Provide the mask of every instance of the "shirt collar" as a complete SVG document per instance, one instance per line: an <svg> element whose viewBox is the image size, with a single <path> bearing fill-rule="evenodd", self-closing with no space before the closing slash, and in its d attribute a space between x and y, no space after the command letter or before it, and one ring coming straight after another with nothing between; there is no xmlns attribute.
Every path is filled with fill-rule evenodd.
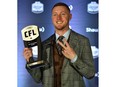
<svg viewBox="0 0 116 87"><path fill-rule="evenodd" d="M70 33L71 30L69 28L68 31L66 33L65 32L63 36L67 39L65 40L68 40ZM55 32L56 37L56 41L58 39L59 35L56 33Z"/></svg>

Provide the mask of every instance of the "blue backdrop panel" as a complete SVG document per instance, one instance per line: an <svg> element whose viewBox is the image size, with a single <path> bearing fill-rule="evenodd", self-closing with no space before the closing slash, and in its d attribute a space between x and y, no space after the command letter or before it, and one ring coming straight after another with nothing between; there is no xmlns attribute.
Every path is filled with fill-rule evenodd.
<svg viewBox="0 0 116 87"><path fill-rule="evenodd" d="M90 40L93 56L95 65L96 73L94 78L90 80L88 80L84 78L86 85L86 87L98 87L98 81L99 77L98 76L99 73L98 68L99 60L98 39L98 0L18 0L18 27L17 31L18 37L18 56L17 54L18 68L17 74L18 80L17 78L18 87L42 87L42 86L41 82L40 84L35 83L34 81L28 72L26 71L25 66L26 61L25 60L22 54L23 54L23 50L24 46L22 39L21 30L25 27L33 24L39 26L40 30L40 33L42 41L46 39L52 34L54 33L54 28L52 24L51 15L51 9L53 5L57 2L61 1L67 3L70 8L72 15L73 16L70 22L70 28L71 28L75 31L88 37ZM35 7L31 8L33 3ZM42 4L37 4L40 3ZM31 10L34 9L36 10Z"/></svg>

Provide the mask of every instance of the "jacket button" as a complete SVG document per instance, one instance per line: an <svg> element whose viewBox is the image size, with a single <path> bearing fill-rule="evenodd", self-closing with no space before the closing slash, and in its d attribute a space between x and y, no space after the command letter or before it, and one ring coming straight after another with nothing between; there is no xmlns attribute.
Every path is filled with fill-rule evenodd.
<svg viewBox="0 0 116 87"><path fill-rule="evenodd" d="M62 72L63 75L65 72Z"/></svg>
<svg viewBox="0 0 116 87"><path fill-rule="evenodd" d="M63 82L62 86L66 85L64 84Z"/></svg>

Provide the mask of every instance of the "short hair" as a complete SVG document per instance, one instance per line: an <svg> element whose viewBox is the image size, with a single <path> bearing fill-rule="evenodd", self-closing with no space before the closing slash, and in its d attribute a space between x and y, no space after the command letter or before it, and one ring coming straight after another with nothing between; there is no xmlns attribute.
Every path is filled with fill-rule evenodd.
<svg viewBox="0 0 116 87"><path fill-rule="evenodd" d="M58 2L60 3L57 3L53 6L52 11L54 7L58 6L62 6L66 7L70 14L70 10L68 6L68 5L62 2Z"/></svg>

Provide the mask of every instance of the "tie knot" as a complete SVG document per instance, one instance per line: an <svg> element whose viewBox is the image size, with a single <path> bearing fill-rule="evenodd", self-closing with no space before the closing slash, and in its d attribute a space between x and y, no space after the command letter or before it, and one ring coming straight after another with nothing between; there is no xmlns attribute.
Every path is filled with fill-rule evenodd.
<svg viewBox="0 0 116 87"><path fill-rule="evenodd" d="M57 42L56 47L59 55L62 56L62 48ZM63 36L59 36L57 40L58 40L63 43L63 39L66 37Z"/></svg>
<svg viewBox="0 0 116 87"><path fill-rule="evenodd" d="M58 39L61 43L62 41L62 40L66 37L62 36L59 36Z"/></svg>

